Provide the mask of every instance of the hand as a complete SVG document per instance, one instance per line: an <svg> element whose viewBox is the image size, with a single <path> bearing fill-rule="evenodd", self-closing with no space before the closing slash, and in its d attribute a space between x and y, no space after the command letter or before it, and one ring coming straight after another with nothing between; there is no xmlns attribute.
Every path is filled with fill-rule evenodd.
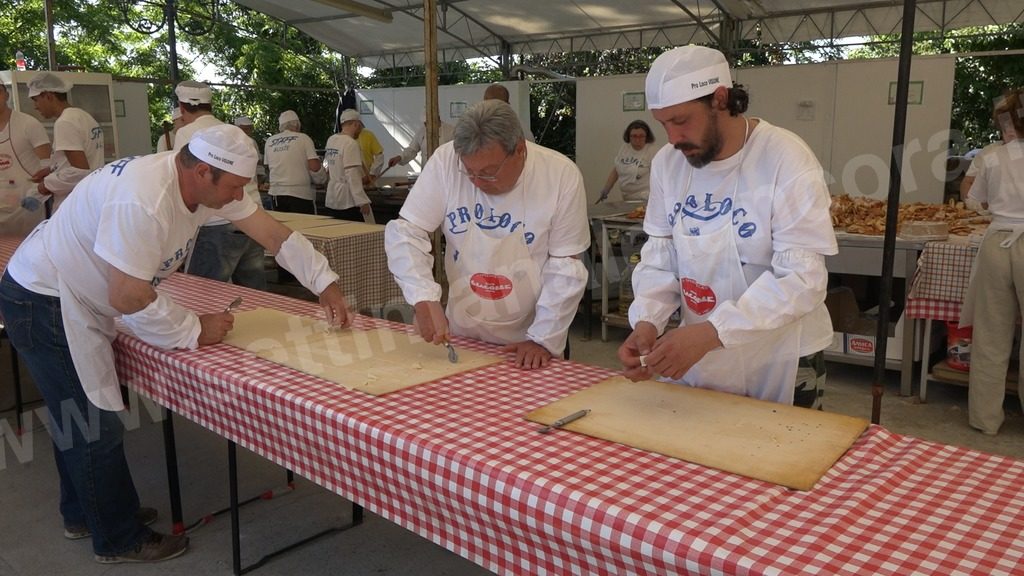
<svg viewBox="0 0 1024 576"><path fill-rule="evenodd" d="M44 167L39 170L30 177L30 181L38 183L41 182L45 177L51 173L51 169L48 167Z"/></svg>
<svg viewBox="0 0 1024 576"><path fill-rule="evenodd" d="M226 312L200 315L201 332L198 338L198 344L202 346L219 343L233 327L234 316L230 313Z"/></svg>
<svg viewBox="0 0 1024 576"><path fill-rule="evenodd" d="M371 212L371 205L369 204L365 204L360 206L360 210L361 214L365 217L367 215Z"/></svg>
<svg viewBox="0 0 1024 576"><path fill-rule="evenodd" d="M340 286L336 283L331 283L319 296L319 302L324 311L325 317L330 327L341 328L348 327L351 323L353 315L341 290Z"/></svg>
<svg viewBox="0 0 1024 576"><path fill-rule="evenodd" d="M642 321L637 323L635 328L618 350L618 356L624 368L623 374L632 381L648 380L654 375L650 368L641 364L641 357L650 354L657 340L657 328L649 322Z"/></svg>
<svg viewBox="0 0 1024 576"><path fill-rule="evenodd" d="M426 341L435 344L440 344L448 341L449 333L449 326L443 309L438 301L421 301L414 305L415 315L414 323L420 336Z"/></svg>
<svg viewBox="0 0 1024 576"><path fill-rule="evenodd" d="M595 203L595 204L599 204L603 202L608 198L610 191L608 190L602 190L599 198Z"/></svg>
<svg viewBox="0 0 1024 576"><path fill-rule="evenodd" d="M37 190L40 195L49 196L47 195L52 195L52 192L48 190L43 182L39 182L37 186Z"/></svg>
<svg viewBox="0 0 1024 576"><path fill-rule="evenodd" d="M545 367L550 363L551 357L551 353L544 347L532 341L526 341L509 344L502 348L502 352L515 354L514 365L519 368L528 369L533 369Z"/></svg>
<svg viewBox="0 0 1024 576"><path fill-rule="evenodd" d="M395 156L389 159L388 162L388 168L390 168L397 164L398 164L401 159L401 158L400 154L399 156Z"/></svg>
<svg viewBox="0 0 1024 576"><path fill-rule="evenodd" d="M649 369L656 373L674 380L678 380L696 363L712 350L722 347L717 331L711 323L705 321L697 324L682 326L673 330L669 331L656 342L646 360Z"/></svg>

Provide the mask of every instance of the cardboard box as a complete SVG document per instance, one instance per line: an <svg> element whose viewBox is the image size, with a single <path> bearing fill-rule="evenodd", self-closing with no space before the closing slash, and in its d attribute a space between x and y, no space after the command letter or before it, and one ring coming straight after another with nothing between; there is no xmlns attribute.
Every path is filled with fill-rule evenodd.
<svg viewBox="0 0 1024 576"><path fill-rule="evenodd" d="M842 354L845 350L845 334L841 332L833 332L833 337L831 345L824 350L827 352L837 353Z"/></svg>
<svg viewBox="0 0 1024 576"><path fill-rule="evenodd" d="M835 337L828 351L841 352L853 355L873 357L875 353L877 317L867 316L859 310L854 291L846 286L828 290L826 303L833 325L833 330L843 335L843 346L838 348ZM886 347L886 358L893 360L901 360L903 351L903 334L905 318L902 314L895 323L890 322ZM922 334L916 334L914 361L920 360L920 353ZM937 350L943 339L934 337L929 340L932 350ZM937 330L940 323L934 323Z"/></svg>

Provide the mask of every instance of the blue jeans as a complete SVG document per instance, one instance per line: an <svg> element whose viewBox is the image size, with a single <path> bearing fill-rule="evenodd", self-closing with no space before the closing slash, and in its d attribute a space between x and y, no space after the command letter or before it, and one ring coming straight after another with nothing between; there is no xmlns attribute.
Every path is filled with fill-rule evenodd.
<svg viewBox="0 0 1024 576"><path fill-rule="evenodd" d="M264 266L264 248L239 230L231 223L219 225L204 226L200 228L189 266L188 273L224 282L232 281L236 284L260 290L267 290Z"/></svg>
<svg viewBox="0 0 1024 576"><path fill-rule="evenodd" d="M94 553L101 555L116 555L132 549L151 532L138 521L139 500L126 460L123 444L124 426L117 413L98 409L87 399L73 364L63 324L59 298L38 294L23 288L6 272L0 282L0 310L13 346L26 365L46 403L61 492L60 509L65 525L88 526L91 532Z"/></svg>

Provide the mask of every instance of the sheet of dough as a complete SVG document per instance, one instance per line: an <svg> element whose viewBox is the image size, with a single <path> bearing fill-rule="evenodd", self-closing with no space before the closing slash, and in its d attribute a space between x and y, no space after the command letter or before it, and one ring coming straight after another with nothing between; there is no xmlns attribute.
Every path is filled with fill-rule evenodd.
<svg viewBox="0 0 1024 576"><path fill-rule="evenodd" d="M299 213L272 211L266 211L269 215L279 222L284 222L304 220L329 220L333 218L325 215L318 215Z"/></svg>
<svg viewBox="0 0 1024 576"><path fill-rule="evenodd" d="M531 421L547 424L581 409L592 409L588 416L566 425L565 429L800 490L810 490L866 429L868 422L858 418L784 405L713 391L654 381L632 382L618 375L525 415Z"/></svg>
<svg viewBox="0 0 1024 576"><path fill-rule="evenodd" d="M223 342L254 353L263 358L336 383L351 389L358 389L373 395L381 395L503 361L503 357L458 348L459 361L453 364L448 361L446 348L427 343L417 336L387 329L327 331L324 320L292 315L272 309L257 309L235 314L234 327Z"/></svg>
<svg viewBox="0 0 1024 576"><path fill-rule="evenodd" d="M307 235L311 230L326 227L334 227L339 225L339 220L331 218L323 219L304 219L281 222L287 227L294 231L300 232Z"/></svg>
<svg viewBox="0 0 1024 576"><path fill-rule="evenodd" d="M352 222L339 223L335 220L336 224L329 226L318 227L311 229L304 229L303 232L307 237L325 238L326 239L373 232L378 232L383 230L384 226L380 225Z"/></svg>

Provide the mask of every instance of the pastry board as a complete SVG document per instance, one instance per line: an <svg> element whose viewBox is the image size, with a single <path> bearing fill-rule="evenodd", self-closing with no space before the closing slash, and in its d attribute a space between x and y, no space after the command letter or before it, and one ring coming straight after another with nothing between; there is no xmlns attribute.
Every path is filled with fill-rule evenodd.
<svg viewBox="0 0 1024 576"><path fill-rule="evenodd" d="M527 419L545 425L582 409L592 410L587 416L564 426L568 430L677 458L690 462L801 490L810 490L869 425L866 420L669 383L650 381L633 382L617 375L525 415Z"/></svg>
<svg viewBox="0 0 1024 576"><path fill-rule="evenodd" d="M416 335L382 328L367 330L349 329L328 331L325 321L262 308L235 314L234 326L223 342L244 349L273 362L337 383L349 389L361 390L372 395L381 395L496 363L502 362L505 358L458 347L458 363L449 362L446 348L428 343Z"/></svg>
<svg viewBox="0 0 1024 576"><path fill-rule="evenodd" d="M303 234L308 237L313 237L327 239L382 231L385 226L379 225L355 222L348 222L340 223L337 221L332 225L303 230Z"/></svg>
<svg viewBox="0 0 1024 576"><path fill-rule="evenodd" d="M294 231L297 231L304 234L308 234L311 230L326 227L333 227L338 226L339 221L332 218L326 218L324 219L305 219L286 221L282 222L282 224Z"/></svg>
<svg viewBox="0 0 1024 576"><path fill-rule="evenodd" d="M331 216L300 213L273 211L266 211L270 216L279 222L286 222L304 220L331 220Z"/></svg>

